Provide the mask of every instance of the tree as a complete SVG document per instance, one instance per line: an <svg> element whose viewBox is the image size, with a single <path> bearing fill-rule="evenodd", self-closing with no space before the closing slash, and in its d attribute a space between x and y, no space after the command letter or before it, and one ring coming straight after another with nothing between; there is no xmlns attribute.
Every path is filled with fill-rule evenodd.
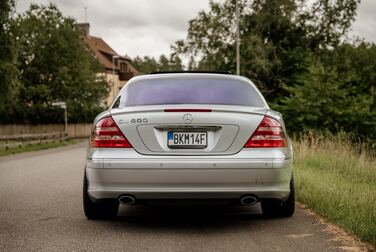
<svg viewBox="0 0 376 252"><path fill-rule="evenodd" d="M339 45L342 38L349 30L353 21L355 20L357 8L361 0L317 0L313 1L305 0L299 0L299 17L297 20L298 24L303 28L309 39L309 42L312 48L325 48L329 47L333 48Z"/></svg>
<svg viewBox="0 0 376 252"><path fill-rule="evenodd" d="M13 89L14 91L17 81L17 69L15 65L16 51L15 45L13 41L11 22L11 15L14 10L14 1L10 1L6 0L0 2L0 62L0 100L2 101L0 105L0 111L4 110L4 106L7 102L11 101L14 94Z"/></svg>
<svg viewBox="0 0 376 252"><path fill-rule="evenodd" d="M142 58L138 56L133 59L132 62L135 67L142 73L144 74L161 71L179 71L183 70L183 65L182 61L179 56L171 54L169 58L165 55L162 54L157 61L154 57L145 56Z"/></svg>
<svg viewBox="0 0 376 252"><path fill-rule="evenodd" d="M184 67L181 58L177 55L172 55L174 54L170 55L169 63L168 68L169 71L180 71L184 70Z"/></svg>
<svg viewBox="0 0 376 252"><path fill-rule="evenodd" d="M257 85L272 107L283 113L289 130L294 132L327 131L334 133L341 130L363 137L376 138L376 93L375 89L376 77L376 52L375 45L362 42L351 44L341 42L354 19L359 0L238 0L240 6L241 48L241 74L247 76ZM189 69L210 70L223 70L235 72L235 0L227 0L220 2L210 2L210 10L200 12L196 18L190 21L186 39L178 41L172 46L173 54L189 59Z"/></svg>
<svg viewBox="0 0 376 252"><path fill-rule="evenodd" d="M20 86L17 101L25 107L32 107L34 106L45 107L56 101L66 101L69 107L74 109L81 108L89 108L95 106L99 106L100 102L107 96L108 88L107 83L96 74L102 70L98 62L94 57L81 37L76 24L73 19L64 17L58 9L54 5L44 6L40 6L32 4L27 12L16 17L14 21L15 35L19 52L18 57L18 67L20 71Z"/></svg>
<svg viewBox="0 0 376 252"><path fill-rule="evenodd" d="M332 133L343 131L351 133L353 135L372 139L376 139L376 119L375 100L376 94L374 82L368 83L369 78L375 78L374 69L376 64L372 64L367 70L364 70L362 65L355 66L358 62L352 62L352 58L348 58L349 54L357 55L359 51L364 50L363 45L357 48L351 47L344 45L342 47L335 50L328 51L326 58L330 55L331 61L335 62L345 57L345 61L341 63L333 64L319 58L315 59L312 64L308 67L308 71L297 76L295 85L291 86L284 86L289 95L280 99L280 103L274 106L283 113L288 129L294 132L301 133L312 131L319 131L323 132L328 131ZM374 61L371 54L369 54L368 61ZM368 88L362 91L363 87L368 85ZM365 83L360 79L364 78Z"/></svg>
<svg viewBox="0 0 376 252"><path fill-rule="evenodd" d="M241 12L240 16L241 38L241 74L250 77L258 86L268 99L274 101L284 92L283 85L294 80L295 76L305 71L307 66L306 58L322 49L338 45L340 39L348 30L355 16L359 0L339 0L335 1L323 0L310 1L306 0L239 0ZM223 70L235 72L235 0L226 0L222 2L210 2L210 12L201 11L196 18L190 21L186 40L177 41L173 47L173 53L186 58L194 57L198 61L197 68L204 70Z"/></svg>
<svg viewBox="0 0 376 252"><path fill-rule="evenodd" d="M154 57L144 56L142 59L139 55L132 60L132 65L133 63L134 67L140 71L140 73L145 74L153 72L158 71L157 69L159 68L159 64L155 58Z"/></svg>

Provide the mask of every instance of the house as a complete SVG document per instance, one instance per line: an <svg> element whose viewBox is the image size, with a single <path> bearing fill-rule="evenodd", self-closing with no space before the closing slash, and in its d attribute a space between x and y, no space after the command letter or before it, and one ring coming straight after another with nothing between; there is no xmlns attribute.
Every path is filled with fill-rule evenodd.
<svg viewBox="0 0 376 252"><path fill-rule="evenodd" d="M97 73L103 75L109 84L111 89L105 102L107 106L111 105L116 96L121 88L126 84L128 80L138 74L138 71L132 66L131 61L128 57L120 55L111 48L102 38L96 37L90 35L90 23L79 23L78 26L82 33L84 39L87 43L90 48L94 53L99 62L103 65L104 69L104 73Z"/></svg>

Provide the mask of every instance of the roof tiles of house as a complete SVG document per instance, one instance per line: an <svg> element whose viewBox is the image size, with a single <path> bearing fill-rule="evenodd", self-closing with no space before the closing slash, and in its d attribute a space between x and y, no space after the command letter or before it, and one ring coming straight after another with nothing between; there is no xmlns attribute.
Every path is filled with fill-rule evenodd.
<svg viewBox="0 0 376 252"><path fill-rule="evenodd" d="M118 55L105 41L100 38L92 36L88 37L85 37L85 39L92 50L93 51L100 62L106 69L111 69L113 68L112 61L112 56L115 55L127 61L131 61L130 60L129 58ZM128 64L130 71L136 74L139 72L130 64ZM119 70L119 66L115 66L115 70Z"/></svg>

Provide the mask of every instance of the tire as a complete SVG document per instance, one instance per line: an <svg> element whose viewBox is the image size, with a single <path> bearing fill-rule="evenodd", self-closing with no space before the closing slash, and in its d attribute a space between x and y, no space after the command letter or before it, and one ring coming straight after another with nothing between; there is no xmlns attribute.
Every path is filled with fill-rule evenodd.
<svg viewBox="0 0 376 252"><path fill-rule="evenodd" d="M105 219L109 219L117 217L119 204L116 200L107 200L99 202L95 202L90 199L88 192L88 185L87 181L86 174L84 175L83 186L83 205L84 213L88 220L89 219L96 220Z"/></svg>
<svg viewBox="0 0 376 252"><path fill-rule="evenodd" d="M261 201L261 205L263 213L264 216L269 217L290 217L294 214L295 208L295 195L294 180L292 176L290 183L290 194L286 200L282 201L278 199L265 199Z"/></svg>

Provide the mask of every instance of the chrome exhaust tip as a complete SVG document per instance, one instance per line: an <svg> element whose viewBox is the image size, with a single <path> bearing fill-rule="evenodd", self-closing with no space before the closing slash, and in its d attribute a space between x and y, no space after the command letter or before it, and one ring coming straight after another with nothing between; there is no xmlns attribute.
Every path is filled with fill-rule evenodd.
<svg viewBox="0 0 376 252"><path fill-rule="evenodd" d="M241 197L240 201L242 205L246 206L250 206L255 204L259 201L258 200L256 197L248 195L248 196Z"/></svg>
<svg viewBox="0 0 376 252"><path fill-rule="evenodd" d="M119 202L124 205L131 205L135 203L135 198L133 196L129 195L123 195L119 197Z"/></svg>

